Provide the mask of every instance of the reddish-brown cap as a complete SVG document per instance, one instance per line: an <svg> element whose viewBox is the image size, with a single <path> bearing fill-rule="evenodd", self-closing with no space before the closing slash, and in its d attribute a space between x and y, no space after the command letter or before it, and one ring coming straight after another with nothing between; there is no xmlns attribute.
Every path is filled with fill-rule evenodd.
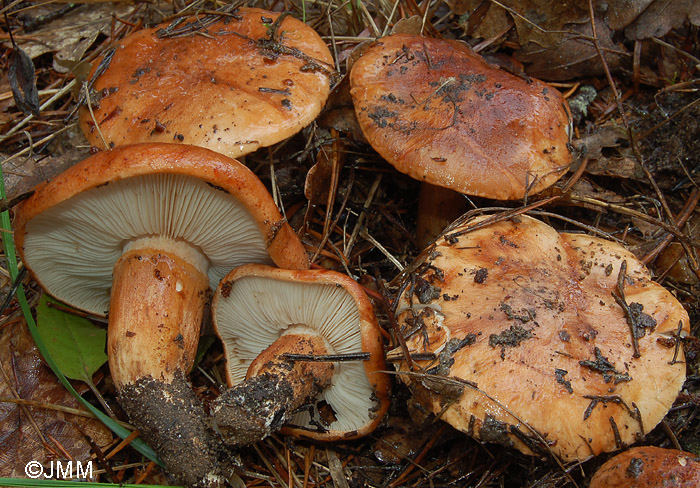
<svg viewBox="0 0 700 488"><path fill-rule="evenodd" d="M154 28L139 30L121 40L109 58L103 60L108 66L94 81L94 89L100 97L93 105L94 119L86 105L80 111L80 126L93 146L104 147L95 123L109 144L118 145L142 142L179 142L206 147L231 157L238 157L290 137L314 120L323 106L330 90L330 73L333 69L333 60L324 42L314 30L292 16L285 16L277 26L281 14L253 8L238 8L231 14L192 17L173 25L164 24ZM275 41L270 38L271 26L276 26ZM90 77L96 76L97 62Z"/></svg>
<svg viewBox="0 0 700 488"><path fill-rule="evenodd" d="M301 326L321 334L332 354L369 353L369 360L334 363L332 384L314 401L314 408L297 413L293 419L294 426L286 427L283 432L306 438L331 441L354 438L365 435L374 429L388 409L390 384L386 374L382 338L372 305L358 284L347 276L328 270L287 270L252 264L233 269L221 282L215 294L212 305L215 330L223 342L227 363L227 379L230 387L244 381L251 362L265 349L293 326Z"/></svg>
<svg viewBox="0 0 700 488"><path fill-rule="evenodd" d="M688 314L668 290L650 280L650 274L630 252L613 242L581 234L561 233L531 217L521 216L467 232L468 226L485 221L484 216L457 227L424 253L425 261L402 294L396 317L404 330L414 331L406 340L411 353L434 352L437 360L418 362L427 374L409 374L405 362L401 364L402 377L411 384L423 404L453 426L486 442L499 442L539 456L553 453L565 460L579 460L631 444L655 427L668 411L685 380L685 366L679 337L689 332ZM625 310L613 295L619 295L618 280L623 284ZM638 358L633 344L638 342Z"/></svg>
<svg viewBox="0 0 700 488"><path fill-rule="evenodd" d="M615 456L602 465L591 480L589 488L697 488L700 484L700 464L698 457L691 453L672 449L666 449L650 446L643 446L630 449Z"/></svg>
<svg viewBox="0 0 700 488"><path fill-rule="evenodd" d="M543 190L562 176L570 164L570 118L567 104L557 90L540 81L523 79L489 65L465 44L457 41L441 40L406 34L397 34L380 39L355 62L350 73L351 91L357 116L365 136L378 153L398 170L416 179L471 195L502 199L515 199Z"/></svg>
<svg viewBox="0 0 700 488"><path fill-rule="evenodd" d="M308 268L307 256L296 234L280 214L266 188L252 172L237 161L206 149L187 145L165 144L137 144L97 153L69 169L52 180L37 187L34 194L19 206L14 235L23 262L33 273L40 284L53 296L76 307L98 314L107 313L114 264L131 240L163 235L174 242L185 243L202 254L212 289L232 267L250 262L265 262L291 268Z"/></svg>

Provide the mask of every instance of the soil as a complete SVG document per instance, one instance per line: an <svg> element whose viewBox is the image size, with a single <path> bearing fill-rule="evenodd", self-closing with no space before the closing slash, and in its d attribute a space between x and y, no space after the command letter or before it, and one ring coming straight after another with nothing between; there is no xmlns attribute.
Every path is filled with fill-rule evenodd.
<svg viewBox="0 0 700 488"><path fill-rule="evenodd" d="M119 401L131 421L141 431L141 436L155 451L163 462L167 465L175 483L193 487L211 488L223 485L223 467L219 461L225 459L225 450L211 429L201 402L194 393L191 385L182 372L178 370L172 383L168 384L150 377L144 377L125 387L119 392Z"/></svg>

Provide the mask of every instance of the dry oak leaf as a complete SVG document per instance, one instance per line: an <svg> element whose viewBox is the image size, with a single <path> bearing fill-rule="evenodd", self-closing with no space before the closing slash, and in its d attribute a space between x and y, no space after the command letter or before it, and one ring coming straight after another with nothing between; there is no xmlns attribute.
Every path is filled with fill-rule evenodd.
<svg viewBox="0 0 700 488"><path fill-rule="evenodd" d="M30 461L37 461L47 467L51 461L65 458L60 449L65 450L76 461L87 462L91 454L90 446L81 433L79 428L100 447L107 445L112 439L110 431L99 421L54 410L32 406L21 406L15 403L0 402L0 477L13 477L26 478L25 465ZM0 331L0 398L15 398L15 392L21 399L30 400L73 408L81 408L77 400L62 386L48 367L44 364L24 323L15 322Z"/></svg>

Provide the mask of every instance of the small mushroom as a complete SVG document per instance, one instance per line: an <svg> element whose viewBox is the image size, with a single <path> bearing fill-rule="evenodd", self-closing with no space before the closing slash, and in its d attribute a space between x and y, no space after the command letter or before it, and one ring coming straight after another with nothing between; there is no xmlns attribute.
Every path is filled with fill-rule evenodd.
<svg viewBox="0 0 700 488"><path fill-rule="evenodd" d="M108 350L110 369L124 410L178 481L187 485L218 485L221 481L217 459L218 444L206 425L204 411L185 378L194 362L204 306L216 284L231 267L250 262L274 263L291 268L308 268L306 253L293 230L283 219L264 186L249 169L234 160L200 147L170 144L140 144L98 153L36 188L35 193L19 207L14 235L24 264L48 293L74 307L98 315L109 315Z"/></svg>
<svg viewBox="0 0 700 488"><path fill-rule="evenodd" d="M389 407L389 382L385 370L382 338L371 304L357 283L342 274L327 270L286 270L252 264L232 270L221 282L215 293L212 306L215 328L223 343L227 362L227 378L230 388L216 400L212 409L218 428L227 444L243 445L255 442L284 426L282 432L306 438L329 441L359 437L373 431ZM287 354L302 354L296 360ZM315 356L323 361L310 361Z"/></svg>
<svg viewBox="0 0 700 488"><path fill-rule="evenodd" d="M546 456L553 454L569 462L625 447L643 437L663 419L686 379L681 338L690 332L688 314L672 294L650 279L649 271L629 252L617 243L581 234L561 233L530 217L520 216L490 224L481 217L452 228L424 253L416 274L407 277L396 314L410 354L433 353L436 358L400 362L400 374L424 406L452 426L485 442L498 442L528 453ZM402 359L400 349L391 353Z"/></svg>
<svg viewBox="0 0 700 488"><path fill-rule="evenodd" d="M398 170L422 182L418 227L419 241L427 244L455 215L445 222L442 218L456 206L462 213L465 199L454 194L451 199L447 196L455 192L496 199L517 199L539 192L556 182L567 170L571 161L569 145L571 134L570 114L566 102L556 89L538 80L521 78L489 65L465 43L406 34L396 34L379 39L353 65L350 73L351 93L362 131L374 149ZM439 221L437 233L429 228ZM430 186L453 190L440 192Z"/></svg>
<svg viewBox="0 0 700 488"><path fill-rule="evenodd" d="M200 15L137 31L126 37L95 66L90 76L94 95L80 110L80 126L93 147L104 147L101 135L109 146L143 142L181 142L208 148L231 157L238 157L286 139L296 133L316 118L329 94L334 61L325 43L313 29L291 16L259 9L240 7L227 14Z"/></svg>
<svg viewBox="0 0 700 488"><path fill-rule="evenodd" d="M698 457L691 453L672 449L667 449L651 446L643 446L630 449L615 456L602 465L592 478L588 488L695 488L700 486L700 463Z"/></svg>

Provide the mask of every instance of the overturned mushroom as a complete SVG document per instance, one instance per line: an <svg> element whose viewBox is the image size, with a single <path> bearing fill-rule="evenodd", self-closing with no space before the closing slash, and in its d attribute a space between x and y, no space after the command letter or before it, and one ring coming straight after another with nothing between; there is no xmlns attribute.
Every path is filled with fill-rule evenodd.
<svg viewBox="0 0 700 488"><path fill-rule="evenodd" d="M346 276L328 270L283 270L260 265L247 265L234 270L223 279L215 294L212 307L215 327L224 345L227 362L227 377L230 388L215 401L213 411L217 426L226 442L233 445L251 444L284 426L282 432L318 440L335 440L355 438L371 432L387 410L389 401L389 382L385 373L382 339L371 304L359 286Z"/></svg>
<svg viewBox="0 0 700 488"><path fill-rule="evenodd" d="M688 316L682 306L667 290L650 280L650 274L632 254L616 243L581 234L561 233L530 217L522 216L488 225L483 216L450 230L425 252L417 273L407 278L397 314L410 353L434 353L434 359L401 363L401 376L427 408L458 429L486 442L497 442L540 455L554 454L565 460L579 460L631 444L653 429L670 408L686 377L681 338L689 332Z"/></svg>
<svg viewBox="0 0 700 488"><path fill-rule="evenodd" d="M140 142L179 142L206 147L232 157L238 157L290 137L316 118L329 94L333 60L324 42L313 29L291 16L253 8L237 8L231 12L196 16L151 28L138 30L120 41L116 48L94 67L91 77L95 95L80 110L80 126L92 145L104 148L101 134L108 145L119 145Z"/></svg>
<svg viewBox="0 0 700 488"><path fill-rule="evenodd" d="M169 144L146 144L122 147L94 155L41 186L20 206L14 234L24 263L47 293L75 307L99 315L109 315L108 348L110 368L124 411L179 481L188 485L216 485L221 482L217 459L218 443L208 430L203 409L185 378L195 358L202 314L210 290L231 267L250 262L274 263L291 268L308 268L307 258L298 237L280 215L265 188L253 173L236 161L200 147Z"/></svg>
<svg viewBox="0 0 700 488"><path fill-rule="evenodd" d="M566 102L556 89L538 80L521 78L489 65L465 43L406 34L398 34L379 39L354 64L350 74L351 92L362 131L375 150L398 170L422 182L419 216L419 239L426 244L454 217L442 220L462 198L447 197L455 192L497 199L519 199L549 187L565 173L571 161L570 142L570 116ZM442 222L436 233L428 228L435 222ZM440 191L432 186L455 191Z"/></svg>
<svg viewBox="0 0 700 488"><path fill-rule="evenodd" d="M667 449L651 446L644 446L630 449L615 456L602 465L592 478L588 488L697 488L700 484L700 459L692 453L671 449Z"/></svg>

